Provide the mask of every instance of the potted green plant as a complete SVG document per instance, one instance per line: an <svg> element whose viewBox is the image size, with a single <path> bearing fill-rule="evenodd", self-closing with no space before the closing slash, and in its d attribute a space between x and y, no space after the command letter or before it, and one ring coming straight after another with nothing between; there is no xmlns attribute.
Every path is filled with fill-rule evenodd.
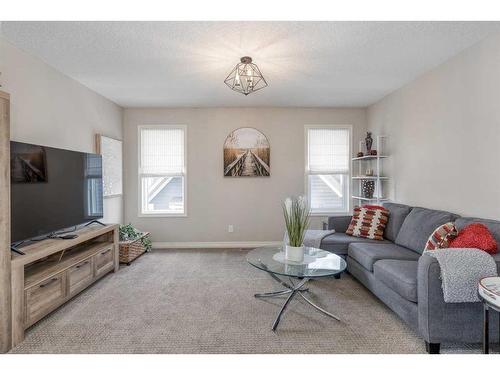
<svg viewBox="0 0 500 375"><path fill-rule="evenodd" d="M283 206L283 212L288 240L285 246L285 259L296 262L302 262L304 258L304 247L303 243L305 232L309 224L309 209L305 197L301 196L297 198L295 197L285 199Z"/></svg>
<svg viewBox="0 0 500 375"><path fill-rule="evenodd" d="M133 227L131 223L126 225L120 225L119 232L119 261L128 265L135 259L144 253L149 252L152 248L152 244L149 233L140 231Z"/></svg>

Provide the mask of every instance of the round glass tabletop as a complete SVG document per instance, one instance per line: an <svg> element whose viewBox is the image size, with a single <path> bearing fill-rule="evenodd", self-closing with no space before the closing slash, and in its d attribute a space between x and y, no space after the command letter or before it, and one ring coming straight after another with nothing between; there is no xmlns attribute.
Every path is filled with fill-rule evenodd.
<svg viewBox="0 0 500 375"><path fill-rule="evenodd" d="M292 277L303 278L316 278L336 275L345 271L347 264L343 258L335 254L319 249L310 247L306 247L304 253L304 261L300 263L285 260L285 254L282 247L261 247L250 251L247 255L247 261L252 265L259 269L275 274Z"/></svg>

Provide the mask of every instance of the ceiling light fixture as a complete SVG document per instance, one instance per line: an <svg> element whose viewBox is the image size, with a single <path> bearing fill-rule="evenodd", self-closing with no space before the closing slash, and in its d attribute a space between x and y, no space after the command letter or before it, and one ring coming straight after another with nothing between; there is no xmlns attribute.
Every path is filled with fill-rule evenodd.
<svg viewBox="0 0 500 375"><path fill-rule="evenodd" d="M236 66L226 78L224 83L233 90L241 93L247 95L268 86L268 85L262 74L256 64L252 63L252 58L248 56L244 56Z"/></svg>

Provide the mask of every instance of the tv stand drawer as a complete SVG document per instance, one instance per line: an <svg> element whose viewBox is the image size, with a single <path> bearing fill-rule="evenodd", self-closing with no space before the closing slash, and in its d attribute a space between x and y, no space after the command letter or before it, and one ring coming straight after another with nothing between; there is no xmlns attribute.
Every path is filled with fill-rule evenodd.
<svg viewBox="0 0 500 375"><path fill-rule="evenodd" d="M110 246L100 251L94 255L94 259L95 277L99 277L108 272L114 268L114 257L113 246Z"/></svg>
<svg viewBox="0 0 500 375"><path fill-rule="evenodd" d="M68 273L69 293L71 297L76 294L92 283L93 279L93 259L89 258L69 268Z"/></svg>
<svg viewBox="0 0 500 375"><path fill-rule="evenodd" d="M25 296L26 306L25 325L30 326L60 305L66 298L66 272L61 272L25 290Z"/></svg>

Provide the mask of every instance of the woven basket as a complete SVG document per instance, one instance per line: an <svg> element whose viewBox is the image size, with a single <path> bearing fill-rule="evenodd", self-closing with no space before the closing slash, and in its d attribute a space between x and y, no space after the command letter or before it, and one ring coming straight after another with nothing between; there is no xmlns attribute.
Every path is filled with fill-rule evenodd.
<svg viewBox="0 0 500 375"><path fill-rule="evenodd" d="M151 234L148 232L144 232L140 237L134 240L126 241L119 241L119 259L120 263L124 263L128 264L135 259L141 255L146 252L146 248L142 243L142 239L149 236Z"/></svg>

